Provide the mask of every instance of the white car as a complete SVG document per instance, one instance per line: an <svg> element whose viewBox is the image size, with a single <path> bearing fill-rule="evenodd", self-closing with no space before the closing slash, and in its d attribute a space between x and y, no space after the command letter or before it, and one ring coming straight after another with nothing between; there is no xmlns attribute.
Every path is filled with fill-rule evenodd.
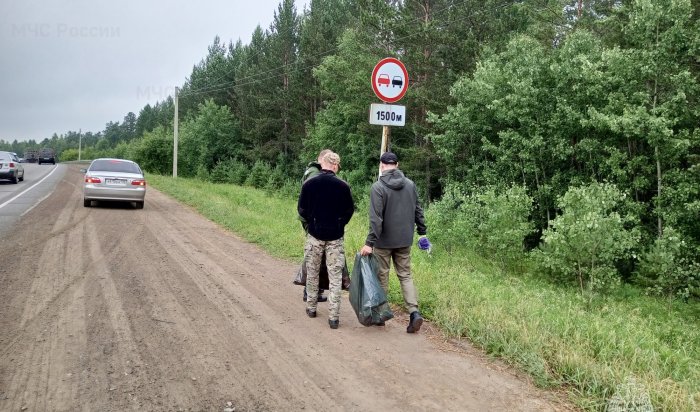
<svg viewBox="0 0 700 412"><path fill-rule="evenodd" d="M84 207L90 207L93 201L110 201L133 202L138 209L143 209L146 191L146 181L143 173L138 164L130 160L109 158L100 158L92 161L89 167L80 171L84 173Z"/></svg>
<svg viewBox="0 0 700 412"><path fill-rule="evenodd" d="M24 180L24 168L23 166L15 154L11 152L0 151L0 179L8 179L15 184L19 182Z"/></svg>

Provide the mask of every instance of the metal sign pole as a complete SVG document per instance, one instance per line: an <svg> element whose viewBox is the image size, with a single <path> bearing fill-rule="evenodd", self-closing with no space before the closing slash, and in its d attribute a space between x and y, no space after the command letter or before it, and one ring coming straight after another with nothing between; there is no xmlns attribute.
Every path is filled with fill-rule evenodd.
<svg viewBox="0 0 700 412"><path fill-rule="evenodd" d="M390 127L388 126L383 126L382 136L382 140L380 153L380 157L382 156L381 155L388 151L388 149L390 142ZM380 163L379 168L378 178L381 177L381 165Z"/></svg>

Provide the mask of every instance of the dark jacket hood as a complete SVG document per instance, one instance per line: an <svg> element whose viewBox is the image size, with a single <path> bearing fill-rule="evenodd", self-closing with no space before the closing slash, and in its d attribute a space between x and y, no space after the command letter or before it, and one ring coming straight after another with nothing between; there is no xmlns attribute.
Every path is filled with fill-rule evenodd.
<svg viewBox="0 0 700 412"><path fill-rule="evenodd" d="M403 188L406 183L404 174L398 169L392 169L382 173L380 180L384 185L391 189L395 190L399 190Z"/></svg>

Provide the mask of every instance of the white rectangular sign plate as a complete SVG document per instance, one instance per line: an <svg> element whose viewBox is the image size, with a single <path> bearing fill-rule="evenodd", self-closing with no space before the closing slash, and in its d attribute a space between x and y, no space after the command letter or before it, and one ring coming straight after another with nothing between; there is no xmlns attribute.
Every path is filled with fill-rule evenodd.
<svg viewBox="0 0 700 412"><path fill-rule="evenodd" d="M369 115L369 123L373 125L394 126L404 126L406 118L406 107L400 105L378 104L371 104Z"/></svg>

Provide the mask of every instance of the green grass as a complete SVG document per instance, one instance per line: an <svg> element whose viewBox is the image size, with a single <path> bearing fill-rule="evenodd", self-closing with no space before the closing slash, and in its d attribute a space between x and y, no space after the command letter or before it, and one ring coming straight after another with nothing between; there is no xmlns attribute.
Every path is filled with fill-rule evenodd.
<svg viewBox="0 0 700 412"><path fill-rule="evenodd" d="M644 296L632 288L623 289L613 296L591 300L582 297L575 288L560 287L523 270L518 274L505 272L496 265L467 250L446 252L437 243L431 256L414 248L413 260L414 278L419 291L421 310L449 336L469 339L473 344L527 372L540 387L564 388L574 403L586 410L605 410L607 400L627 383L634 381L647 391L656 411L698 411L700 405L700 305L676 303L669 307L667 302ZM272 255L300 262L303 254L303 231L296 217L296 200L271 195L256 189L151 175L148 182L160 190L193 207L206 217L266 249ZM358 205L358 210L346 229L346 253L350 266L363 243L367 228L367 206ZM389 299L399 306L403 302L396 277L391 278Z"/></svg>

